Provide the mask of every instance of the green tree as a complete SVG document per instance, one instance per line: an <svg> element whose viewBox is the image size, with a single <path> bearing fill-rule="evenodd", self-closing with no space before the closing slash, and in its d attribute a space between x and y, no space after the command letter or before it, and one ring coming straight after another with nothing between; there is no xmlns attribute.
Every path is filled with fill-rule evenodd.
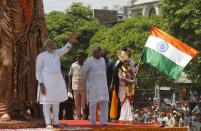
<svg viewBox="0 0 201 131"><path fill-rule="evenodd" d="M89 41L94 34L101 28L103 28L99 23L92 15L92 10L88 7L83 6L81 3L73 3L73 4L70 8L66 10L66 12L53 11L46 15L46 20L49 36L50 38L54 40L56 44L56 48L59 48L63 46L68 40L73 32L77 32L78 33L77 42L67 55L63 56L61 61L63 66L68 69L70 65L73 61L75 56L78 51L84 51L88 48L89 44Z"/></svg>
<svg viewBox="0 0 201 131"><path fill-rule="evenodd" d="M113 27L110 29L103 29L96 33L92 38L90 42L90 46L88 50L89 54L91 54L91 49L94 45L98 44L107 49L110 53L110 57L114 59L115 59L116 55L116 51L120 50L123 48L127 47L131 49L132 51L132 59L137 63L140 59L143 49L144 46L149 34L149 32L152 26L158 27L159 28L163 30L165 30L166 26L165 21L159 16L147 17L139 16L141 17L136 17L131 19L127 19L124 21L117 24ZM151 88L155 86L155 84L160 84L167 83L167 81L165 82L159 82L162 81L157 78L158 77L164 77L162 78L166 80L168 79L170 81L168 78L154 68L147 64L143 63L141 65L138 77L140 78L140 86L147 88ZM151 80L150 77L155 77Z"/></svg>
<svg viewBox="0 0 201 131"><path fill-rule="evenodd" d="M149 32L152 26L155 26L161 29L164 29L164 23L165 23L162 18L158 16L150 17L152 18L146 17L141 16L139 17L134 18L130 19L127 19L124 21L117 24L113 27L110 29L102 29L98 32L95 35L91 40L90 43L90 49L95 44L99 44L104 48L108 49L109 53L110 51L111 56L116 56L116 51L117 51L125 47L128 47L133 50L131 51L133 52L132 59L135 59L133 60L137 61L140 59L142 51L149 34ZM91 53L90 50L89 48L88 52Z"/></svg>
<svg viewBox="0 0 201 131"><path fill-rule="evenodd" d="M171 34L186 43L190 46L198 50L199 51L201 50L201 46L200 42L201 36L201 0L176 0L178 1L172 0L162 0L161 3L161 8L163 17L166 19L169 26L168 28ZM199 54L196 58L192 60L185 70L193 81L194 83L201 84L201 55Z"/></svg>

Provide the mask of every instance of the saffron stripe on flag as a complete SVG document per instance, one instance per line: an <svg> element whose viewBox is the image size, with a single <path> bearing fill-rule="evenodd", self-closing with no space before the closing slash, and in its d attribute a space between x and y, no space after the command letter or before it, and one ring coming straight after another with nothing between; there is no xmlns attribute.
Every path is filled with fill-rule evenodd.
<svg viewBox="0 0 201 131"><path fill-rule="evenodd" d="M186 44L173 37L166 33L154 27L153 27L150 32L150 35L158 37L164 40L174 46L178 49L187 54L193 57L195 57L198 52L199 51L197 51L194 49L190 47Z"/></svg>

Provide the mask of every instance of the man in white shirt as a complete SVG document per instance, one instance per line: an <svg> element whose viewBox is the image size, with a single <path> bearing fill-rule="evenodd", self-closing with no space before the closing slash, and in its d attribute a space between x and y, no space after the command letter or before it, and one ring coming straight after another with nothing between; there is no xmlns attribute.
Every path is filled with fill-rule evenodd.
<svg viewBox="0 0 201 131"><path fill-rule="evenodd" d="M87 59L85 63L84 64L84 75L86 80L87 90L87 101L89 104L90 122L91 120L92 125L96 125L96 107L98 103L100 110L100 123L102 126L106 126L107 125L108 115L108 110L109 94L107 85L106 68L105 61L103 57L102 56L102 51L100 47L101 46L95 46L93 49L93 56Z"/></svg>
<svg viewBox="0 0 201 131"><path fill-rule="evenodd" d="M47 39L44 43L45 48L46 50L38 55L37 57L36 64L36 77L38 81L39 85L39 87L37 99L43 106L43 112L45 119L46 127L49 128L53 128L53 126L58 126L59 122L58 118L59 110L59 103L64 101L68 99L65 81L62 75L60 65L60 57L62 56L69 51L73 43L75 43L76 39L76 34L74 33L70 39L70 43L69 41L63 48L58 49L54 49L54 44L52 40L51 39ZM52 108L53 118L52 122L51 120L51 113L50 108Z"/></svg>
<svg viewBox="0 0 201 131"><path fill-rule="evenodd" d="M78 121L79 120L83 119L82 120L86 119L85 112L85 107L86 101L85 103L86 98L86 94L85 96L86 90L84 81L83 70L83 64L85 59L85 55L84 52L79 52L77 55L77 61L72 64L69 73L69 88L72 89L73 89L75 105L75 109Z"/></svg>
<svg viewBox="0 0 201 131"><path fill-rule="evenodd" d="M168 114L168 117L167 126L174 127L175 125L175 119L173 115L172 114Z"/></svg>

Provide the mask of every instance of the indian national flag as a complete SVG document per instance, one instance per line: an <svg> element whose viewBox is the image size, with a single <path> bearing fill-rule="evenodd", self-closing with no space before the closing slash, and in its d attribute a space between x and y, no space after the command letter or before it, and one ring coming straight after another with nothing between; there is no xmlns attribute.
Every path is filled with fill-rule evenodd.
<svg viewBox="0 0 201 131"><path fill-rule="evenodd" d="M171 77L175 79L178 79L184 68L189 62L193 57L195 57L198 52L194 49L190 47L184 43L166 33L154 27L154 28L151 29L150 34L146 43L144 49L143 53L142 58L143 61L149 63L153 66L160 70L162 72Z"/></svg>

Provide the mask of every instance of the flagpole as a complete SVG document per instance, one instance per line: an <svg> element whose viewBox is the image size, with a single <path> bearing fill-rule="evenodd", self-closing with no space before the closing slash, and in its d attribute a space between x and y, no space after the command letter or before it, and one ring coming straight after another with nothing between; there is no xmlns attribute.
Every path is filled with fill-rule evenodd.
<svg viewBox="0 0 201 131"><path fill-rule="evenodd" d="M138 71L139 71L140 64L142 60L142 58L144 51L144 47L139 61L138 62L137 66L136 67L136 71L134 73L134 81L136 79Z"/></svg>
<svg viewBox="0 0 201 131"><path fill-rule="evenodd" d="M136 80L137 74L139 70L140 64L141 63L144 50L144 47L139 61L138 62L137 66L136 67L136 71L134 73L134 82ZM132 103L131 107L132 115L132 116L134 120L134 106L133 108L134 103ZM134 122L135 121L130 122L133 124ZM135 85L134 87L135 89L133 90L136 90ZM135 96L135 91L134 94ZM133 97L134 97L134 96L133 95Z"/></svg>
<svg viewBox="0 0 201 131"><path fill-rule="evenodd" d="M136 79L138 71L139 71L140 64L142 60L142 58L144 51L145 46L144 46L140 59L138 62L137 67L136 65L137 70L135 72L134 77L134 81ZM153 28L152 26L151 29Z"/></svg>
<svg viewBox="0 0 201 131"><path fill-rule="evenodd" d="M138 71L139 71L140 64L141 62L141 58L138 62L137 67L136 65L136 70L134 76L134 81L136 79Z"/></svg>

